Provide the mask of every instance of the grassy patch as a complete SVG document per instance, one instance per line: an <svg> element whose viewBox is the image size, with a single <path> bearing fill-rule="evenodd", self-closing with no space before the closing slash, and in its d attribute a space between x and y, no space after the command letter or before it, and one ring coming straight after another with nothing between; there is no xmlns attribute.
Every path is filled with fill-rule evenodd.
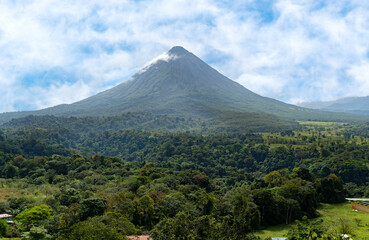
<svg viewBox="0 0 369 240"><path fill-rule="evenodd" d="M19 194L17 190L13 189L6 188L2 187L0 187L0 201L3 201L12 196L16 196L16 198Z"/></svg>
<svg viewBox="0 0 369 240"><path fill-rule="evenodd" d="M290 227L290 225L282 224L281 225L271 226L267 228L256 232L255 235L260 237L263 239L264 239L268 237L282 237L286 235Z"/></svg>
<svg viewBox="0 0 369 240"><path fill-rule="evenodd" d="M337 228L341 220L346 224L352 229L353 239L358 240L369 240L369 214L352 210L350 205L347 201L346 203L336 204L322 204L318 211L322 215L317 219L323 219L324 223L333 228ZM255 235L260 237L264 239L268 237L282 237L286 235L291 225L281 224L283 225L278 225L269 227L263 230L256 232Z"/></svg>
<svg viewBox="0 0 369 240"><path fill-rule="evenodd" d="M341 219L351 227L352 227L352 232L355 236L354 240L355 239L369 239L369 213L360 212L352 210L349 203L342 203L340 204L322 204L321 208L317 211L323 216L321 217L329 226L334 226L338 224Z"/></svg>
<svg viewBox="0 0 369 240"><path fill-rule="evenodd" d="M326 126L324 127L331 126L340 126L345 124L346 123L338 122L330 122L314 121L298 121L298 123L302 125L319 126Z"/></svg>

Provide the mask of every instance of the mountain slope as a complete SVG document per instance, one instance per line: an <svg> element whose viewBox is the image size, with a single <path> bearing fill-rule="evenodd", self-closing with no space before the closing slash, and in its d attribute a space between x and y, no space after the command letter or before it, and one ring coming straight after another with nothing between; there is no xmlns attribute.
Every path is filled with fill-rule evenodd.
<svg viewBox="0 0 369 240"><path fill-rule="evenodd" d="M350 97L339 99L334 101L318 102L313 102L301 103L300 106L309 108L335 112L341 112L352 113L356 114L369 115L369 96L365 97Z"/></svg>
<svg viewBox="0 0 369 240"><path fill-rule="evenodd" d="M128 112L148 112L156 114L166 114L190 117L197 117L207 119L216 117L225 112L253 112L266 113L293 120L354 120L355 116L330 113L303 108L288 104L269 98L263 97L252 92L221 74L194 55L181 47L173 47L170 51L153 60L150 64L134 75L131 80L125 82L113 88L81 101L71 104L61 105L37 111L0 114L0 122L8 121L12 118L22 117L30 114L37 115L51 114L58 116L95 116L116 115Z"/></svg>

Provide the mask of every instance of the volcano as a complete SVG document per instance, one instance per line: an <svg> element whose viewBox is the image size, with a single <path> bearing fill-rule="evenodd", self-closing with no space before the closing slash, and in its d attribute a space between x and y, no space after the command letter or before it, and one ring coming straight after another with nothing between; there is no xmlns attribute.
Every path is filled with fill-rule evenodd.
<svg viewBox="0 0 369 240"><path fill-rule="evenodd" d="M264 113L273 115L279 118L294 120L350 120L356 118L351 115L332 113L295 106L273 99L261 96L251 91L220 73L193 54L182 47L176 46L153 60L128 80L110 89L78 102L71 104L65 104L36 111L6 113L0 114L0 122L6 122L13 118L23 117L27 115L83 116L110 116L130 112L149 112L155 114L175 115L185 117L196 117L204 119L211 119L225 112L246 113Z"/></svg>

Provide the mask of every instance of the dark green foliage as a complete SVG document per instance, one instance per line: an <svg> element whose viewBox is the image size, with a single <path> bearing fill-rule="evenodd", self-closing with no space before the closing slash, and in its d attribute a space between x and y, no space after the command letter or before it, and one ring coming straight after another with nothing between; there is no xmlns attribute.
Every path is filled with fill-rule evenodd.
<svg viewBox="0 0 369 240"><path fill-rule="evenodd" d="M8 139L3 138L3 140L0 140L0 164L2 159L3 158L7 158L11 155L39 156L52 156L53 154L70 155L71 151L66 149L62 146L57 144L49 145L43 141L39 138L36 140L33 136L29 136L23 131L18 131L9 135L14 135L14 138ZM31 131L37 131L36 129Z"/></svg>
<svg viewBox="0 0 369 240"><path fill-rule="evenodd" d="M190 215L183 212L179 212L176 216L172 218L168 218L163 220L158 224L155 227L151 232L154 239L161 240L171 239L186 240L194 239L195 232L196 230L196 226L192 220Z"/></svg>
<svg viewBox="0 0 369 240"><path fill-rule="evenodd" d="M134 218L133 222L139 225L144 226L150 229L152 227L153 223L153 219L155 211L153 198L149 197L151 196L145 195L135 201L135 208Z"/></svg>
<svg viewBox="0 0 369 240"><path fill-rule="evenodd" d="M29 232L26 232L22 234L22 239L33 240L42 240L53 239L51 235L47 234L47 230L43 227L37 227L33 226L30 230Z"/></svg>
<svg viewBox="0 0 369 240"><path fill-rule="evenodd" d="M116 240L123 240L128 239L124 235L120 234L116 228L107 225L103 223L100 219L95 217L96 218L90 218L89 220L80 222L72 226L69 233L65 236L61 235L58 239L62 240L66 239L83 240L99 240L103 239Z"/></svg>
<svg viewBox="0 0 369 240"><path fill-rule="evenodd" d="M295 174L297 178L298 177L304 180L308 181L312 181L313 179L313 177L308 169L303 167L298 167L293 169L293 174Z"/></svg>
<svg viewBox="0 0 369 240"><path fill-rule="evenodd" d="M178 239L179 240L205 240L220 239L218 240L235 239L230 235L226 235L230 232L225 231L225 227L226 228L230 226L222 226L221 224L217 224L215 219L209 215L204 215L198 218L184 212L179 212L175 217L171 218L167 218L163 220L158 224L155 227L151 232L151 236L156 240ZM241 238L246 240L249 239L258 239L254 238L250 234L246 234Z"/></svg>
<svg viewBox="0 0 369 240"><path fill-rule="evenodd" d="M2 212L2 213L7 211L8 209L9 211L9 204L6 202L0 202L0 212Z"/></svg>
<svg viewBox="0 0 369 240"><path fill-rule="evenodd" d="M302 222L298 221L297 220L297 224L292 226L287 235L288 239L295 240L317 239L339 239L337 238L333 238L333 236L328 236L328 234L326 234L328 229L322 224L322 220L314 221L310 221L305 217Z"/></svg>
<svg viewBox="0 0 369 240"><path fill-rule="evenodd" d="M0 219L0 237L5 237L6 231L7 233L8 225L4 219Z"/></svg>
<svg viewBox="0 0 369 240"><path fill-rule="evenodd" d="M251 193L244 188L240 188L235 190L234 196L232 196L232 212L234 217L233 221L232 232L232 236L236 239L242 239L246 237L251 231L259 229L260 225L260 213L257 206L250 200Z"/></svg>
<svg viewBox="0 0 369 240"><path fill-rule="evenodd" d="M6 205L8 205L10 209L14 210L16 209L22 211L26 209L27 207L28 206L33 204L33 199L30 199L25 197L21 197L17 198L17 197L12 196L7 199Z"/></svg>
<svg viewBox="0 0 369 240"><path fill-rule="evenodd" d="M15 226L9 226L6 233L6 237L11 238L20 238L21 236L20 230Z"/></svg>
<svg viewBox="0 0 369 240"><path fill-rule="evenodd" d="M276 189L277 193L287 199L291 199L297 201L298 204L294 204L299 207L302 215L296 217L299 218L305 215L311 218L316 216L316 209L318 205L318 197L315 189L312 183L299 179L298 177L287 182L280 187ZM290 201L291 203L291 208L293 208L294 201ZM288 224L292 219L287 219ZM294 212L296 213L296 209Z"/></svg>
<svg viewBox="0 0 369 240"><path fill-rule="evenodd" d="M61 205L69 206L70 205L74 203L79 203L81 199L81 196L79 191L73 188L66 188L68 189L63 189L61 193L57 198L59 199Z"/></svg>
<svg viewBox="0 0 369 240"><path fill-rule="evenodd" d="M48 138L60 138L64 140L75 140L78 136L79 133L84 133L93 132L98 133L106 131L125 129L136 129L140 130L149 129L174 130L183 130L200 129L204 122L204 120L164 115L158 115L150 113L127 113L115 116L106 116L102 117L98 116L92 117L58 117L51 115L36 116L32 115L18 119L14 119L2 126L7 128L20 129L24 128L31 129L37 129L38 131L33 133L32 137L39 138L42 134L46 134ZM47 130L53 130L48 133Z"/></svg>
<svg viewBox="0 0 369 240"><path fill-rule="evenodd" d="M80 206L79 215L81 220L85 220L91 217L102 215L103 215L105 210L107 206L106 204L106 200L101 198L89 198L82 201Z"/></svg>
<svg viewBox="0 0 369 240"><path fill-rule="evenodd" d="M289 149L284 146L283 146L270 150L264 161L263 167L265 167L267 172L274 171L272 170L277 170L287 168L293 166L296 160L294 153L292 149Z"/></svg>
<svg viewBox="0 0 369 240"><path fill-rule="evenodd" d="M296 213L296 211L293 211L293 215L290 216L290 211L286 207L288 203L287 199L277 195L274 195L270 189L257 189L253 191L253 196L254 202L258 207L260 214L260 222L262 226L266 226L275 225L286 221L286 217L288 223L289 218L295 219L299 217Z"/></svg>
<svg viewBox="0 0 369 240"><path fill-rule="evenodd" d="M338 203L344 201L344 194L343 181L335 175L334 174L330 174L330 175L326 177L321 179L317 182L318 186L317 191L319 195L320 199L321 202L328 203Z"/></svg>
<svg viewBox="0 0 369 240"><path fill-rule="evenodd" d="M269 152L269 147L263 144L259 145L256 145L258 146L251 148L251 154L254 159L259 163L264 161L267 156Z"/></svg>
<svg viewBox="0 0 369 240"><path fill-rule="evenodd" d="M94 218L98 219L106 225L114 229L123 235L135 235L139 234L140 230L136 229L134 224L130 222L127 218L123 217L121 214L113 212L108 212L102 216L96 217Z"/></svg>
<svg viewBox="0 0 369 240"><path fill-rule="evenodd" d="M17 177L19 173L19 168L9 163L5 165L2 171L2 176L4 176L6 178L10 178Z"/></svg>

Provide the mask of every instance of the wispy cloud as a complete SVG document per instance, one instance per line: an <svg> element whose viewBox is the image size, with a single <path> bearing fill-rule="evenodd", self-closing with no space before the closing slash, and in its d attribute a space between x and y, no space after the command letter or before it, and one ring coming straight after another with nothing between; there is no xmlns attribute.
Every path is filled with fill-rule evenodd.
<svg viewBox="0 0 369 240"><path fill-rule="evenodd" d="M191 1L179 0L139 1L127 0L123 1L113 0L67 0L63 1L51 0L5 0L0 3L0 112L7 111L41 108L63 103L69 103L82 99L128 79L146 63L175 45L181 45L205 60L222 73L253 91L263 95L294 103L309 100L327 100L350 95L369 95L368 73L369 59L369 2L354 0L343 0L338 2L309 0L275 0L220 1L210 0Z"/></svg>

